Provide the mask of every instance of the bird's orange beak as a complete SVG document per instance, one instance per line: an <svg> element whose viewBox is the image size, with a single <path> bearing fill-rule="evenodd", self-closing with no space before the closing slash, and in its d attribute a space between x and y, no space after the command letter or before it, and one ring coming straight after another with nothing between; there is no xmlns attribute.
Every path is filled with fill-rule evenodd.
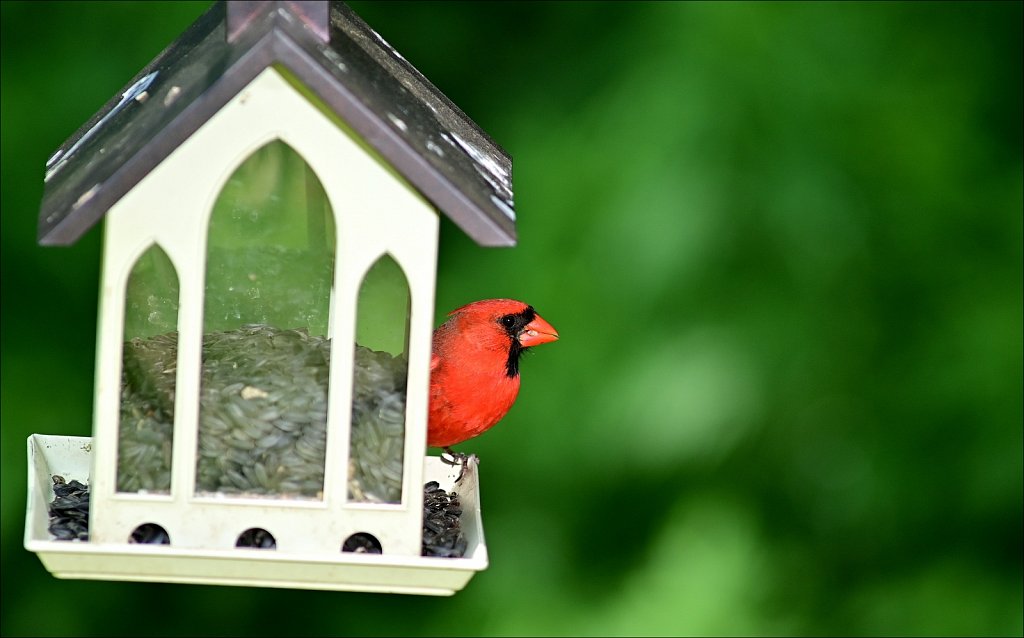
<svg viewBox="0 0 1024 638"><path fill-rule="evenodd" d="M518 338L520 344L524 347L530 347L557 340L559 337L556 329L538 315L535 315L534 319L524 327Z"/></svg>

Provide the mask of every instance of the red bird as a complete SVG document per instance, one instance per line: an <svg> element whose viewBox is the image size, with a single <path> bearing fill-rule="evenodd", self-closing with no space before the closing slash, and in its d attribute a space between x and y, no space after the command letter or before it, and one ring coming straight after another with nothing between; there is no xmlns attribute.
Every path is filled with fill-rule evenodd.
<svg viewBox="0 0 1024 638"><path fill-rule="evenodd" d="M491 299L472 303L452 311L447 319L433 334L428 432L427 441L429 446L441 448L454 459L451 464L461 461L465 470L466 455L453 452L449 447L481 434L495 425L504 417L515 401L520 387L519 358L528 348L559 339L556 330L536 313L532 306L512 299Z"/></svg>

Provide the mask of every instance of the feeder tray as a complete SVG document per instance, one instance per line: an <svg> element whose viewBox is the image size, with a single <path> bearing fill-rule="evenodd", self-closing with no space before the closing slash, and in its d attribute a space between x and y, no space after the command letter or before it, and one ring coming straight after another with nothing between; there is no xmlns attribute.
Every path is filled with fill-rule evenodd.
<svg viewBox="0 0 1024 638"><path fill-rule="evenodd" d="M54 498L52 475L89 484L93 439L86 437L33 434L28 439L29 493L24 544L27 549L37 554L49 572L60 578L162 582L433 595L451 595L463 588L477 571L485 570L488 564L479 504L479 477L473 464L457 487L453 484L459 468L446 465L437 457L425 457L423 482L437 481L445 491L457 491L463 510L461 526L469 545L463 558L417 557L345 552L329 555L246 548L214 549L177 549L173 545L121 544L55 540L48 530L48 505Z"/></svg>

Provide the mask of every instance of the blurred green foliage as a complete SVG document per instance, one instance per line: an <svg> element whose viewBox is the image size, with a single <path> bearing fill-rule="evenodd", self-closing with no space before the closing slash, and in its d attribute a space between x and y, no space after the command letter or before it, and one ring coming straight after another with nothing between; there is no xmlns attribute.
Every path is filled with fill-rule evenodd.
<svg viewBox="0 0 1024 638"><path fill-rule="evenodd" d="M336 235L333 213L322 185L300 155L283 141L277 140L266 144L254 152L230 175L213 206L207 233L207 258L203 307L203 329L205 333L236 329L245 324L262 324L307 330L310 335L328 335L328 309L330 304Z"/></svg>
<svg viewBox="0 0 1024 638"><path fill-rule="evenodd" d="M476 299L509 295L532 303L563 337L527 358L521 399L501 426L461 448L481 455L483 506L491 566L452 599L363 594L55 580L23 546L26 436L33 433L89 435L100 229L68 248L40 248L35 233L45 159L208 5L204 3L1 3L2 19L2 621L2 634L125 635L218 634L314 635L923 634L1022 635L1022 612L1022 9L1021 3L352 3L360 14L514 156L520 244L515 250L480 249L446 220L442 227L437 313Z"/></svg>
<svg viewBox="0 0 1024 638"><path fill-rule="evenodd" d="M125 302L123 335L125 340L136 338L146 338L161 334L177 331L180 293L180 286L177 272L166 252L158 245L154 243L144 250L137 258L131 269L124 287Z"/></svg>

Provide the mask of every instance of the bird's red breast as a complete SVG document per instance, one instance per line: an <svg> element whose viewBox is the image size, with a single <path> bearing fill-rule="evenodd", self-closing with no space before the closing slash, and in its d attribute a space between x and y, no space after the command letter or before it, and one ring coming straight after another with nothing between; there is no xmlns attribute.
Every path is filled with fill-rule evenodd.
<svg viewBox="0 0 1024 638"><path fill-rule="evenodd" d="M520 387L519 357L527 348L558 339L558 333L527 304L512 299L492 299L473 303L452 311L447 320L434 332L431 371L428 435L428 446L448 447L477 436L497 424L513 405Z"/></svg>

